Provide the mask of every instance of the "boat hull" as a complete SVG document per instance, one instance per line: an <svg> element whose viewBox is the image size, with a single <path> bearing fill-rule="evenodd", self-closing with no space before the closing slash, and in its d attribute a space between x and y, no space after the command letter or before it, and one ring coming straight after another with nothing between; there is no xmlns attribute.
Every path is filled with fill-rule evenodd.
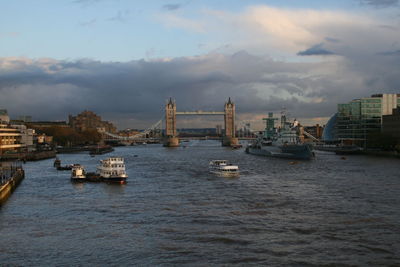
<svg viewBox="0 0 400 267"><path fill-rule="evenodd" d="M237 177L241 174L238 172L231 172L215 171L211 171L209 172L217 176L224 177Z"/></svg>
<svg viewBox="0 0 400 267"><path fill-rule="evenodd" d="M331 152L333 152L339 155L346 155L357 154L361 154L363 153L363 149L359 147L355 146L319 146L315 148L317 150Z"/></svg>
<svg viewBox="0 0 400 267"><path fill-rule="evenodd" d="M86 182L87 181L86 178L71 178L71 182L78 183Z"/></svg>
<svg viewBox="0 0 400 267"><path fill-rule="evenodd" d="M102 178L103 182L110 183L126 183L127 177L104 177Z"/></svg>
<svg viewBox="0 0 400 267"><path fill-rule="evenodd" d="M261 148L253 147L247 147L246 150L247 153L262 156L273 157L293 159L305 160L309 160L313 158L314 154L311 146L306 144L300 145L295 145L273 146L266 146Z"/></svg>

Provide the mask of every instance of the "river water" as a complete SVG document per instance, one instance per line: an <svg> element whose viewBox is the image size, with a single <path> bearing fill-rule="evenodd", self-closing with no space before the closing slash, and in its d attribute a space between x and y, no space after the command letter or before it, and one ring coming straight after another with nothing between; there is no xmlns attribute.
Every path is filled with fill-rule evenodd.
<svg viewBox="0 0 400 267"><path fill-rule="evenodd" d="M216 141L192 141L179 148L165 148L160 145L145 145L130 147L119 147L112 153L91 157L87 153L58 155L63 164L78 163L85 165L87 171L94 171L100 159L110 156L121 156L125 158L129 177L127 185L112 185L100 183L74 184L70 182L70 172L54 170L53 159L25 163L26 177L4 206L0 207L0 265L25 266L104 266L192 265L197 266L223 265L314 266L328 265L371 266L400 265L400 161L395 159L355 156L342 157L326 152L318 152L315 160L304 162L261 157L245 154L244 149L234 150L222 147ZM240 166L240 178L222 178L208 174L208 162L214 159L226 159Z"/></svg>

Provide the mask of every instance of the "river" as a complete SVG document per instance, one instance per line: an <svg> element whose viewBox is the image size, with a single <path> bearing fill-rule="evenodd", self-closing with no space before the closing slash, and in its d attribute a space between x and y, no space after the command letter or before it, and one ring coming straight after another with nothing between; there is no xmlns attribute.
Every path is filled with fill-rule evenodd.
<svg viewBox="0 0 400 267"><path fill-rule="evenodd" d="M117 148L112 153L91 157L86 153L58 155L63 164L80 163L89 171L94 171L100 159L110 156L121 156L125 158L129 178L127 185L112 185L101 183L74 184L70 182L70 171L56 171L53 165L54 159L25 163L26 177L0 210L0 265L23 266L113 266L184 265L205 266L216 265L233 266L265 265L272 266L311 266L332 265L379 266L400 264L400 161L396 159L350 155L345 158L326 152L317 152L315 160L296 162L291 160L268 158L245 154L243 149L233 150L222 147L215 141L192 141L179 148L165 148L160 145L145 145ZM208 174L208 162L214 159L226 159L240 166L241 174L239 178L222 178Z"/></svg>

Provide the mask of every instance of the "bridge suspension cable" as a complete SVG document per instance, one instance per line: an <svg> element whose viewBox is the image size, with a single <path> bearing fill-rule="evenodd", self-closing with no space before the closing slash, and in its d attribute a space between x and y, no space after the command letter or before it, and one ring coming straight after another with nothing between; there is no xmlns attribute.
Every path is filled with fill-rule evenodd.
<svg viewBox="0 0 400 267"><path fill-rule="evenodd" d="M162 121L163 120L159 120L148 128L141 132L132 136L122 136L104 131L100 132L101 133L116 139L121 140L127 141L142 138L148 134L152 131L159 129L161 129Z"/></svg>

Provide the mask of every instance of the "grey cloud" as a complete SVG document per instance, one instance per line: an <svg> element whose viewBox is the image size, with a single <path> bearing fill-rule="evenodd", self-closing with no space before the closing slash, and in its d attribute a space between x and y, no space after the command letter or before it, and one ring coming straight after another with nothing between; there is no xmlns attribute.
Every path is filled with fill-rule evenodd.
<svg viewBox="0 0 400 267"><path fill-rule="evenodd" d="M389 30L394 31L399 31L399 28L394 26L388 25L378 25L378 27Z"/></svg>
<svg viewBox="0 0 400 267"><path fill-rule="evenodd" d="M395 6L399 4L399 0L361 0L361 3L364 4L373 6L379 8L383 8L388 7Z"/></svg>
<svg viewBox="0 0 400 267"><path fill-rule="evenodd" d="M270 58L251 55L243 50L232 55L212 54L195 57L153 61L137 60L123 63L88 60L43 62L39 60L31 62L21 59L0 58L0 66L10 66L6 68L0 68L0 108L7 108L12 116L30 115L39 120L66 120L68 114L76 114L85 109L89 109L114 122L120 127L140 128L153 123L163 117L165 100L171 97L176 99L178 110L222 110L224 102L231 96L236 103L238 118L243 114L265 114L270 111L278 111L284 106L296 117L326 117L335 112L337 103L346 102L354 98L367 96L383 88L393 92L400 87L400 69L399 62L391 57L376 56L373 60L367 59L363 62L355 62L339 59L333 62L289 62L275 61Z"/></svg>
<svg viewBox="0 0 400 267"><path fill-rule="evenodd" d="M116 15L107 19L108 21L125 22L126 22L127 18L128 17L130 12L129 11L129 10L120 11L122 10L118 11Z"/></svg>
<svg viewBox="0 0 400 267"><path fill-rule="evenodd" d="M400 50L395 50L397 51L389 51L377 53L380 55L387 56L400 56Z"/></svg>
<svg viewBox="0 0 400 267"><path fill-rule="evenodd" d="M338 39L330 37L325 37L325 40L332 43L340 43L341 42L340 39Z"/></svg>
<svg viewBox="0 0 400 267"><path fill-rule="evenodd" d="M179 9L183 6L180 4L164 4L162 8L166 10L172 11L175 10Z"/></svg>
<svg viewBox="0 0 400 267"><path fill-rule="evenodd" d="M335 53L331 51L327 50L323 48L323 43L322 43L315 45L310 48L307 49L303 51L299 51L297 54L297 55L304 56L323 55L334 55Z"/></svg>

